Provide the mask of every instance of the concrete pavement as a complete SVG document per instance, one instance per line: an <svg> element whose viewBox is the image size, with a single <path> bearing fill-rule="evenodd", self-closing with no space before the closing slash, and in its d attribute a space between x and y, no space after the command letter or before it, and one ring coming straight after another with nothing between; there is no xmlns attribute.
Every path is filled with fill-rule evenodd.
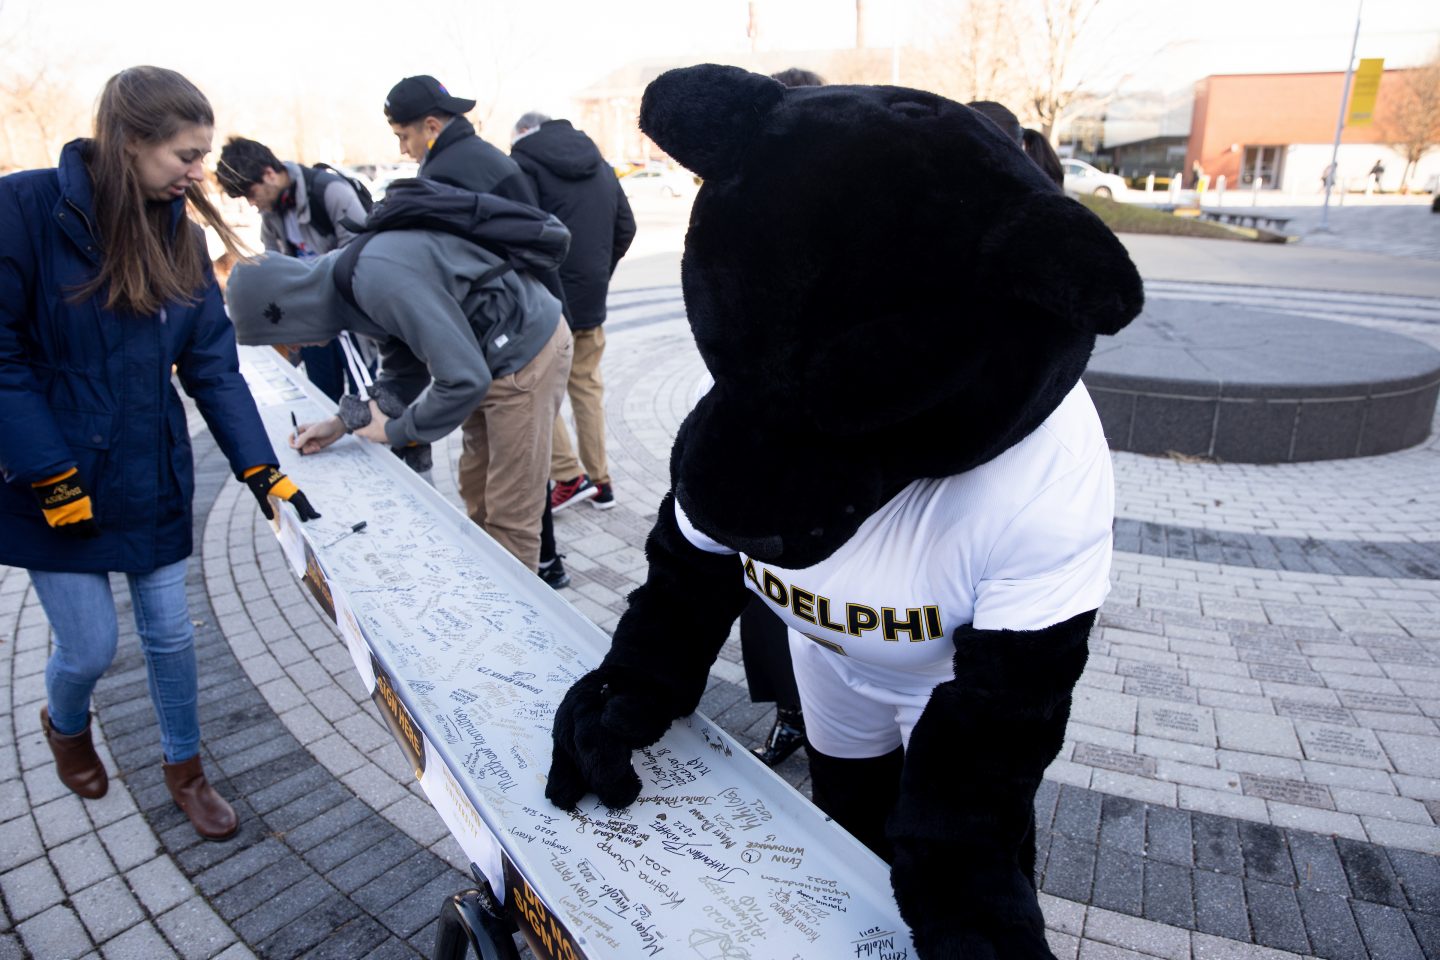
<svg viewBox="0 0 1440 960"><path fill-rule="evenodd" d="M1113 581L1062 753L1039 796L1040 886L1053 946L1065 960L1144 958L1440 958L1440 580L1433 565L1440 534L1440 440L1367 460L1257 467L1116 455L1119 520ZM465 886L464 858L416 789L327 620L292 577L248 494L228 477L208 436L198 431L197 548L189 579L203 667L207 767L246 819L241 835L227 844L198 843L159 785L154 725L132 636L97 694L102 753L117 776L104 801L78 801L59 785L36 721L49 633L23 570L0 573L0 957L413 957L427 954L440 898ZM566 599L607 630L645 571L640 545L667 485L668 447L701 373L677 288L681 217L664 208L654 230L616 276L605 369L617 508L603 513L582 505L557 516L557 535L575 579ZM1440 298L1434 268L1414 260L1341 251L1155 237L1124 237L1156 296L1269 297L1282 303L1315 289L1357 291L1346 316L1434 342L1440 332L1376 293ZM749 703L734 640L716 663L702 709L748 745L758 742L770 725L770 708ZM454 438L437 447L437 483L454 502ZM804 792L805 762L795 756L779 772Z"/></svg>

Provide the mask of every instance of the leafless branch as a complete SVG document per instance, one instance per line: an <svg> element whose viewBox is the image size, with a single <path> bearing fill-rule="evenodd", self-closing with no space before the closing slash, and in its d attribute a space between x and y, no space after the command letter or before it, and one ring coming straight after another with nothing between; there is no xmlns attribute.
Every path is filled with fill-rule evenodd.
<svg viewBox="0 0 1440 960"><path fill-rule="evenodd" d="M1421 159L1440 144L1440 49L1437 49L1429 62L1417 68L1399 73L1390 81L1401 84L1401 90L1392 101L1394 105L1383 122L1382 133L1406 162L1401 184L1407 185L1411 175Z"/></svg>

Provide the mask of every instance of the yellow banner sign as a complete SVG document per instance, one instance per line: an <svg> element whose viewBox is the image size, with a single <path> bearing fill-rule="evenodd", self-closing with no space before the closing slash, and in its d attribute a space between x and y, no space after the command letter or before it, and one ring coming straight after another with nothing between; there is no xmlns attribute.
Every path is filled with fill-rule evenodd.
<svg viewBox="0 0 1440 960"><path fill-rule="evenodd" d="M407 707L395 689L392 679L372 653L371 661L377 684L371 696L411 766L418 781L424 776L426 750L422 732L412 717Z"/></svg>
<svg viewBox="0 0 1440 960"><path fill-rule="evenodd" d="M1375 105L1383 73L1384 58L1360 59L1358 70L1354 72L1346 125L1352 127L1368 126L1372 124Z"/></svg>

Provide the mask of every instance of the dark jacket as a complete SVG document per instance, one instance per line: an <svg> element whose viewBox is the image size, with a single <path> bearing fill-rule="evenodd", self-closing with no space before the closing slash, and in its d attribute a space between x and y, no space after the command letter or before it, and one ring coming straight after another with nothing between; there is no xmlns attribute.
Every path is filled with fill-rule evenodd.
<svg viewBox="0 0 1440 960"><path fill-rule="evenodd" d="M597 327L605 321L607 288L615 267L626 252L635 234L635 220L617 177L589 136L574 129L568 120L551 120L513 145L511 155L534 187L540 208L557 216L571 232L571 250L559 270L573 330Z"/></svg>
<svg viewBox="0 0 1440 960"><path fill-rule="evenodd" d="M538 206L534 188L515 161L477 135L472 124L463 117L456 117L442 131L428 151L417 175L480 193L488 193L532 206ZM570 318L559 273L553 271L536 272L536 277L561 304L565 317Z"/></svg>
<svg viewBox="0 0 1440 960"><path fill-rule="evenodd" d="M68 293L94 277L101 263L101 245L94 232L92 183L83 158L89 142L77 139L63 148L59 168L19 173L0 179L0 428L0 563L42 570L147 572L190 555L193 460L184 409L170 377L173 364L187 392L194 398L237 476L249 466L278 463L238 364L234 336L213 277L192 303L170 302L154 316L106 311L103 293L73 303ZM100 537L82 542L49 529L29 485L78 466L81 483L91 496ZM174 229L189 229L182 198L171 202Z"/></svg>
<svg viewBox="0 0 1440 960"><path fill-rule="evenodd" d="M430 148L418 171L418 175L481 193L490 193L512 200L535 206L537 199L533 189L515 161L491 144L479 137L471 123L463 117L456 117L442 131Z"/></svg>

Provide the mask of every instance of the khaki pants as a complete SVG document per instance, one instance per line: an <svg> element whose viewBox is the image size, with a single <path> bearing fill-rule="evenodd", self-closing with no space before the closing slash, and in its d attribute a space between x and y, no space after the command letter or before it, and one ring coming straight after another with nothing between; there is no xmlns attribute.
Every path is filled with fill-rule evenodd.
<svg viewBox="0 0 1440 960"><path fill-rule="evenodd" d="M595 484L610 483L605 448L605 420L602 379L600 366L605 344L603 326L574 331L574 359L568 380L568 388L579 446L579 459L575 453L563 417L557 415L554 425L550 477L557 482L573 480L584 471Z"/></svg>
<svg viewBox="0 0 1440 960"><path fill-rule="evenodd" d="M562 317L555 332L537 356L517 372L493 381L482 402L462 425L463 449L459 459L459 489L471 519L530 569L538 571L540 528L552 425L561 404L573 354L572 336Z"/></svg>

